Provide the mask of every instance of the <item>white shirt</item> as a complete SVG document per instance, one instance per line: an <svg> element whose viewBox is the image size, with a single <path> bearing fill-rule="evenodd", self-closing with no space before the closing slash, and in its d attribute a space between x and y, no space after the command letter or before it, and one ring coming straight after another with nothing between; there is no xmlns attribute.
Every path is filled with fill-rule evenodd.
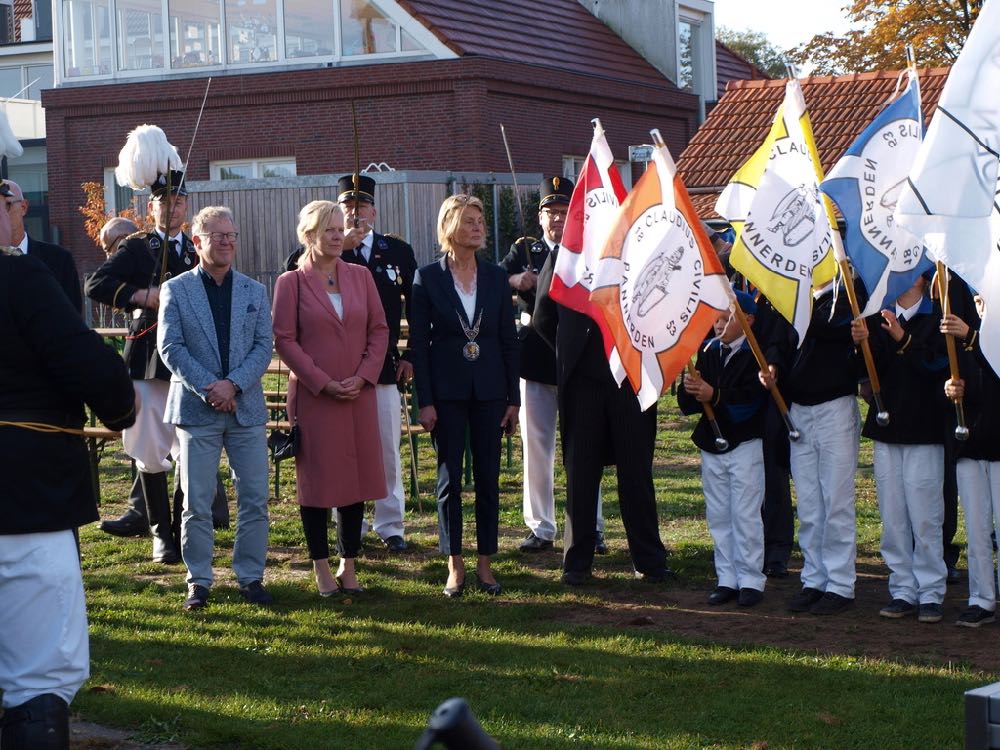
<svg viewBox="0 0 1000 750"><path fill-rule="evenodd" d="M919 308L923 301L923 297L920 297L914 305L906 309L901 308L897 303L895 306L895 313L897 317L904 316L906 321L912 320L914 316L918 313Z"/></svg>
<svg viewBox="0 0 1000 750"><path fill-rule="evenodd" d="M183 231L181 231L169 238L168 243L172 241L176 242L175 249L176 254L180 257L183 255L183 249L184 245L183 240ZM165 238L165 233L156 228L156 233L161 239L161 240Z"/></svg>
<svg viewBox="0 0 1000 750"><path fill-rule="evenodd" d="M461 302L466 313L467 318L471 325L475 325L474 315L476 304L477 289L473 289L471 293L466 293L456 282L455 288Z"/></svg>
<svg viewBox="0 0 1000 750"><path fill-rule="evenodd" d="M26 233L25 233L21 241L18 246L24 256L28 254L28 237Z"/></svg>
<svg viewBox="0 0 1000 750"><path fill-rule="evenodd" d="M727 344L720 344L729 347L729 351L723 363L724 368L734 355L741 347L746 338L745 334Z"/></svg>
<svg viewBox="0 0 1000 750"><path fill-rule="evenodd" d="M366 264L369 262L371 256L373 241L373 230L370 230L367 235L363 238L361 244L356 248L356 252L362 256Z"/></svg>
<svg viewBox="0 0 1000 750"><path fill-rule="evenodd" d="M328 292L328 296L333 306L335 311L339 318L343 319L343 302L341 293Z"/></svg>

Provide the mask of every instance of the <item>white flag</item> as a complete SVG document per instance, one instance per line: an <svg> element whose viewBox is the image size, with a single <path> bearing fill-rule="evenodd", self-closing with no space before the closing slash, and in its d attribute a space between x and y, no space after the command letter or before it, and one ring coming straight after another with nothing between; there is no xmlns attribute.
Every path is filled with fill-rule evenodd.
<svg viewBox="0 0 1000 750"><path fill-rule="evenodd" d="M987 0L945 85L935 113L899 201L895 215L898 222L923 239L927 252L957 273L982 296L987 306L980 333L982 350L996 372L1000 372L1000 255L996 246L1000 235L1000 223L993 216L998 210L998 167L1000 156L1000 0Z"/></svg>

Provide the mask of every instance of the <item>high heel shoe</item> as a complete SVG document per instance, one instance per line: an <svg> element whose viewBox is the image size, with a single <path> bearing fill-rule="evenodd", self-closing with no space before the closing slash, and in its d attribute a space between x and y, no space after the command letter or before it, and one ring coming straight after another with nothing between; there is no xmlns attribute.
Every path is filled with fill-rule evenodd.
<svg viewBox="0 0 1000 750"><path fill-rule="evenodd" d="M477 572L478 589L482 592L490 596L499 596L502 592L502 587L498 582L488 583L480 579Z"/></svg>
<svg viewBox="0 0 1000 750"><path fill-rule="evenodd" d="M446 597L453 598L457 598L463 595L466 583L464 580L455 586L450 587L446 585L443 592Z"/></svg>
<svg viewBox="0 0 1000 750"><path fill-rule="evenodd" d="M335 578L338 588L341 593L348 594L355 594L353 595L361 594L365 592L364 588L360 586L352 588L345 587L342 582L341 578L339 576Z"/></svg>

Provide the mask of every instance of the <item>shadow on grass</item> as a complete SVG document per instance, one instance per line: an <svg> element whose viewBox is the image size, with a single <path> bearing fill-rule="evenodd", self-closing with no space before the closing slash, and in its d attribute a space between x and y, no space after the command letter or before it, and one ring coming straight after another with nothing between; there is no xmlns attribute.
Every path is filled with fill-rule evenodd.
<svg viewBox="0 0 1000 750"><path fill-rule="evenodd" d="M709 646L633 629L567 625L571 610L582 605L577 595L543 602L492 600L478 594L450 602L421 580L394 582L390 590L379 574L371 591L351 602L322 600L292 583L272 586L279 605L267 610L240 604L232 588L215 589L209 609L193 616L179 612L182 586L139 586L112 576L88 576L94 677L75 705L88 719L139 728L167 726L191 747L289 748L410 748L433 708L452 694L466 696L489 732L506 748L628 747L633 748L746 747L766 741L766 747L955 747L961 742L961 692L970 686L967 676L765 649Z"/></svg>

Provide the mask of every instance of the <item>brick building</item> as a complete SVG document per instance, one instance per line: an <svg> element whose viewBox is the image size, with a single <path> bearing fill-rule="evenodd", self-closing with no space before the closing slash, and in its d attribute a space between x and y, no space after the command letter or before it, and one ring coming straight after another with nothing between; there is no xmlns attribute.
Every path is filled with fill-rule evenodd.
<svg viewBox="0 0 1000 750"><path fill-rule="evenodd" d="M325 4L295 0L55 0L66 12L55 14L56 88L44 92L49 168L49 216L63 244L74 252L82 272L92 269L101 259L83 233L79 207L82 182L105 180L110 204L122 199L108 178L128 130L146 121L162 126L184 157L190 145L208 78L212 77L201 126L188 163L188 181L193 193L214 194L255 181L286 191L353 169L352 102L360 131L360 164L384 164L402 172L505 174L509 172L499 127L504 122L518 173L574 176L592 138L591 118L600 117L626 177L632 180L626 147L649 141L648 130L657 127L678 155L696 132L706 101L716 98L711 3L700 0L656 0L642 5L643 23L630 25L627 18L604 19L583 0L377 0L343 0ZM643 56L651 33L663 41L657 22L678 41ZM280 237L273 251L259 250L261 267L272 266L291 238ZM269 228L258 221L254 234L266 234ZM619 25L630 44L611 29ZM241 216L244 235L251 217Z"/></svg>

